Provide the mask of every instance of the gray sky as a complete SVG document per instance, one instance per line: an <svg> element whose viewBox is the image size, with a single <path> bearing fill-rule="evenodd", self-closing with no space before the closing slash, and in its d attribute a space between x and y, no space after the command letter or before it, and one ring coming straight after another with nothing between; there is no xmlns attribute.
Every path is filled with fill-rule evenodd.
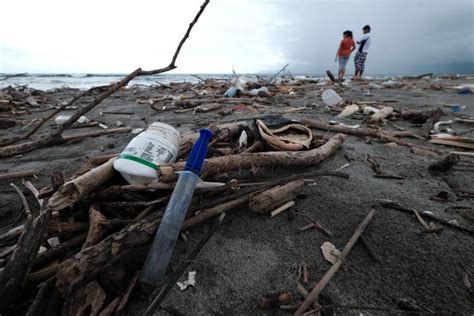
<svg viewBox="0 0 474 316"><path fill-rule="evenodd" d="M175 72L190 73L229 73L233 65L238 73L251 73L277 70L286 63L290 63L290 71L294 73L321 73L327 69L336 70L334 58L343 30L350 29L360 38L362 25L372 25L372 46L368 55L366 69L367 73L378 74L437 72L474 72L474 0L223 0L212 0L185 45L177 62L178 68ZM84 0L80 1L48 0L15 0L2 3L2 18L0 22L0 72L49 72L109 73L128 72L139 66L148 69L166 66L179 40L201 4L202 0L175 0L171 1L141 0ZM349 71L353 69L351 59Z"/></svg>

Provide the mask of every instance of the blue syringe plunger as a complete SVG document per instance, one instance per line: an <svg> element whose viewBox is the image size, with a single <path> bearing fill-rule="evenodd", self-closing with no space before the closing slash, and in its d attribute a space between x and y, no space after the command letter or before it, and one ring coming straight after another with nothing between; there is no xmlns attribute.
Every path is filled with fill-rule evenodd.
<svg viewBox="0 0 474 316"><path fill-rule="evenodd" d="M213 136L213 132L209 129L205 128L199 129L200 136L196 142L193 146L190 154L186 162L184 170L190 171L198 175L199 175L206 156L207 155L208 145L209 139Z"/></svg>

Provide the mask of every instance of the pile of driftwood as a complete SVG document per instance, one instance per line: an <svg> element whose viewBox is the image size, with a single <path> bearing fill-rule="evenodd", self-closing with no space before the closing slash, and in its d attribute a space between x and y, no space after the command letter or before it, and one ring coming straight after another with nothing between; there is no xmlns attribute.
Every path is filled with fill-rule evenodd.
<svg viewBox="0 0 474 316"><path fill-rule="evenodd" d="M26 223L0 236L2 246L2 258L7 260L1 274L0 291L2 310L19 311L30 303L29 314L51 313L59 308L67 314L77 314L86 310L99 311L104 315L123 310L135 285L148 246L159 224L162 213L177 177L175 172L184 169L183 161L160 168L159 173L160 182L143 185L128 185L113 168L114 157L105 156L90 158L72 178L64 182L59 172L53 176L51 185L34 192L38 206L29 206L22 191L18 189L27 217ZM269 213L273 211L274 216L293 205L297 192L303 185L304 174L296 176L258 183L241 183L237 180L205 182L197 190L194 206L183 225L183 230L242 205L248 205L255 213ZM217 154L206 160L203 169L203 177L207 180L237 171L280 166L310 166L322 161L334 152L344 143L345 136L338 133L319 147L303 151L288 152L264 151L225 155ZM251 134L248 124L230 124L213 127L215 134L209 148L220 148L222 144L236 148L238 139L244 129ZM186 134L181 149L181 158L186 158L189 145L197 136L193 134ZM198 201L215 201L211 204L204 205Z"/></svg>

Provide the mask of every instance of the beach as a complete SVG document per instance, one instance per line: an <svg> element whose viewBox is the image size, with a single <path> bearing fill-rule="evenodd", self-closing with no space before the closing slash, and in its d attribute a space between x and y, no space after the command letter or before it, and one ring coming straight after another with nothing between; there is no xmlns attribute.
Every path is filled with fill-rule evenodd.
<svg viewBox="0 0 474 316"><path fill-rule="evenodd" d="M331 266L323 257L319 247L328 240L341 251L357 226L371 209L376 209L376 215L362 235L372 254L358 241L319 299L327 313L346 314L350 311L373 315L385 315L391 310L400 308L400 301L411 300L424 307L449 314L470 314L473 310L472 288L466 288L463 278L466 273L474 283L474 266L473 235L436 222L444 229L428 233L414 214L380 206L382 200L391 200L409 209L426 212L474 231L474 160L472 156L460 155L458 164L446 172L431 172L429 166L454 151L473 153L472 149L435 144L423 138L402 138L406 142L440 151L438 155L404 146L391 141L382 142L380 137L361 137L348 134L345 142L333 155L316 165L304 167L266 167L234 171L208 177L205 181L228 182L233 179L245 183L270 181L300 173L340 171L348 175L348 179L330 176L308 177L292 212L285 212L273 218L253 213L244 205L227 212L225 219L179 279L186 280L188 271L197 271L196 285L183 291L174 285L156 315L264 314L269 315L287 315L288 311L278 307L264 311L256 304L261 295L283 291L291 292L295 302L301 299L296 286L298 265L304 262L308 271L308 282L304 285L309 292ZM132 130L143 129L155 121L170 124L183 134L214 125L245 121L251 126L257 120L274 114L300 123L304 119L327 122L334 121L349 127L374 127L389 131L408 131L419 133L423 124L395 116L371 124L362 110L348 117L337 117L344 107L353 104L378 108L391 107L397 113L411 110L425 112L441 109L443 113L439 121L452 121L449 126L456 134L466 138L474 138L473 124L468 122L474 117L474 95L456 86L474 84L474 78L467 76L427 76L420 78L408 77L378 78L334 84L326 78L287 78L268 85L268 94L257 96L248 95L232 98L232 102L220 101L231 84L226 76L204 81L186 76L147 85L140 82L115 93L85 115L89 121L99 123L85 129L78 124L64 132L64 136L104 130L99 124L111 129L129 127L128 131L95 137L87 137L0 159L0 173L10 173L31 170L37 175L24 178L39 189L48 186L52 172L60 171L68 180L89 158L120 153L133 137ZM35 124L34 120L44 117L81 92L79 83L71 88L48 88L48 92L26 92L37 98L37 104L8 105L0 114L2 119L14 121L16 125L0 129L0 138L24 134ZM22 186L22 178L0 182L0 235L19 225L26 219L19 197L9 182ZM170 264L171 270L185 258L210 227L208 221L183 232L187 240L179 239ZM130 276L141 269L148 243L137 251L124 267L118 262L109 267ZM201 98L222 105L219 109L207 112L185 111L177 103ZM131 294L127 314L141 315L148 296L138 291ZM290 217L296 212L315 218L335 235L329 237L317 230L298 231L309 222L302 216ZM345 101L344 105L329 107L323 102L321 94L331 88ZM93 100L93 96L87 96L60 114L72 113ZM38 131L37 135L50 133L59 127L52 118ZM325 142L336 133L312 127L315 136ZM191 204L193 209L210 202L205 195L197 195ZM383 173L394 177L378 177L370 161L376 161ZM88 205L84 200L71 208L70 216ZM212 150L208 157L223 156L222 152ZM126 184L117 172L113 182ZM28 192L28 202L35 206L34 196ZM98 282L103 285L108 281L97 275ZM62 221L72 220L64 213ZM252 77L246 84L258 82ZM153 193L146 192L146 197L150 199ZM7 255L0 263L3 267Z"/></svg>

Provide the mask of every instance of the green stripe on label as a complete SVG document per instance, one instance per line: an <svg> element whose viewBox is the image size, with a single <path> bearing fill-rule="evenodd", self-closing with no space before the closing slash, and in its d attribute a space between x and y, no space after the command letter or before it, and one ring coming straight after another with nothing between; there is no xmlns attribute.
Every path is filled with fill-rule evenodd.
<svg viewBox="0 0 474 316"><path fill-rule="evenodd" d="M159 168L159 166L153 163L138 157L126 154L120 154L118 158L130 160L140 163L156 170L160 169Z"/></svg>

